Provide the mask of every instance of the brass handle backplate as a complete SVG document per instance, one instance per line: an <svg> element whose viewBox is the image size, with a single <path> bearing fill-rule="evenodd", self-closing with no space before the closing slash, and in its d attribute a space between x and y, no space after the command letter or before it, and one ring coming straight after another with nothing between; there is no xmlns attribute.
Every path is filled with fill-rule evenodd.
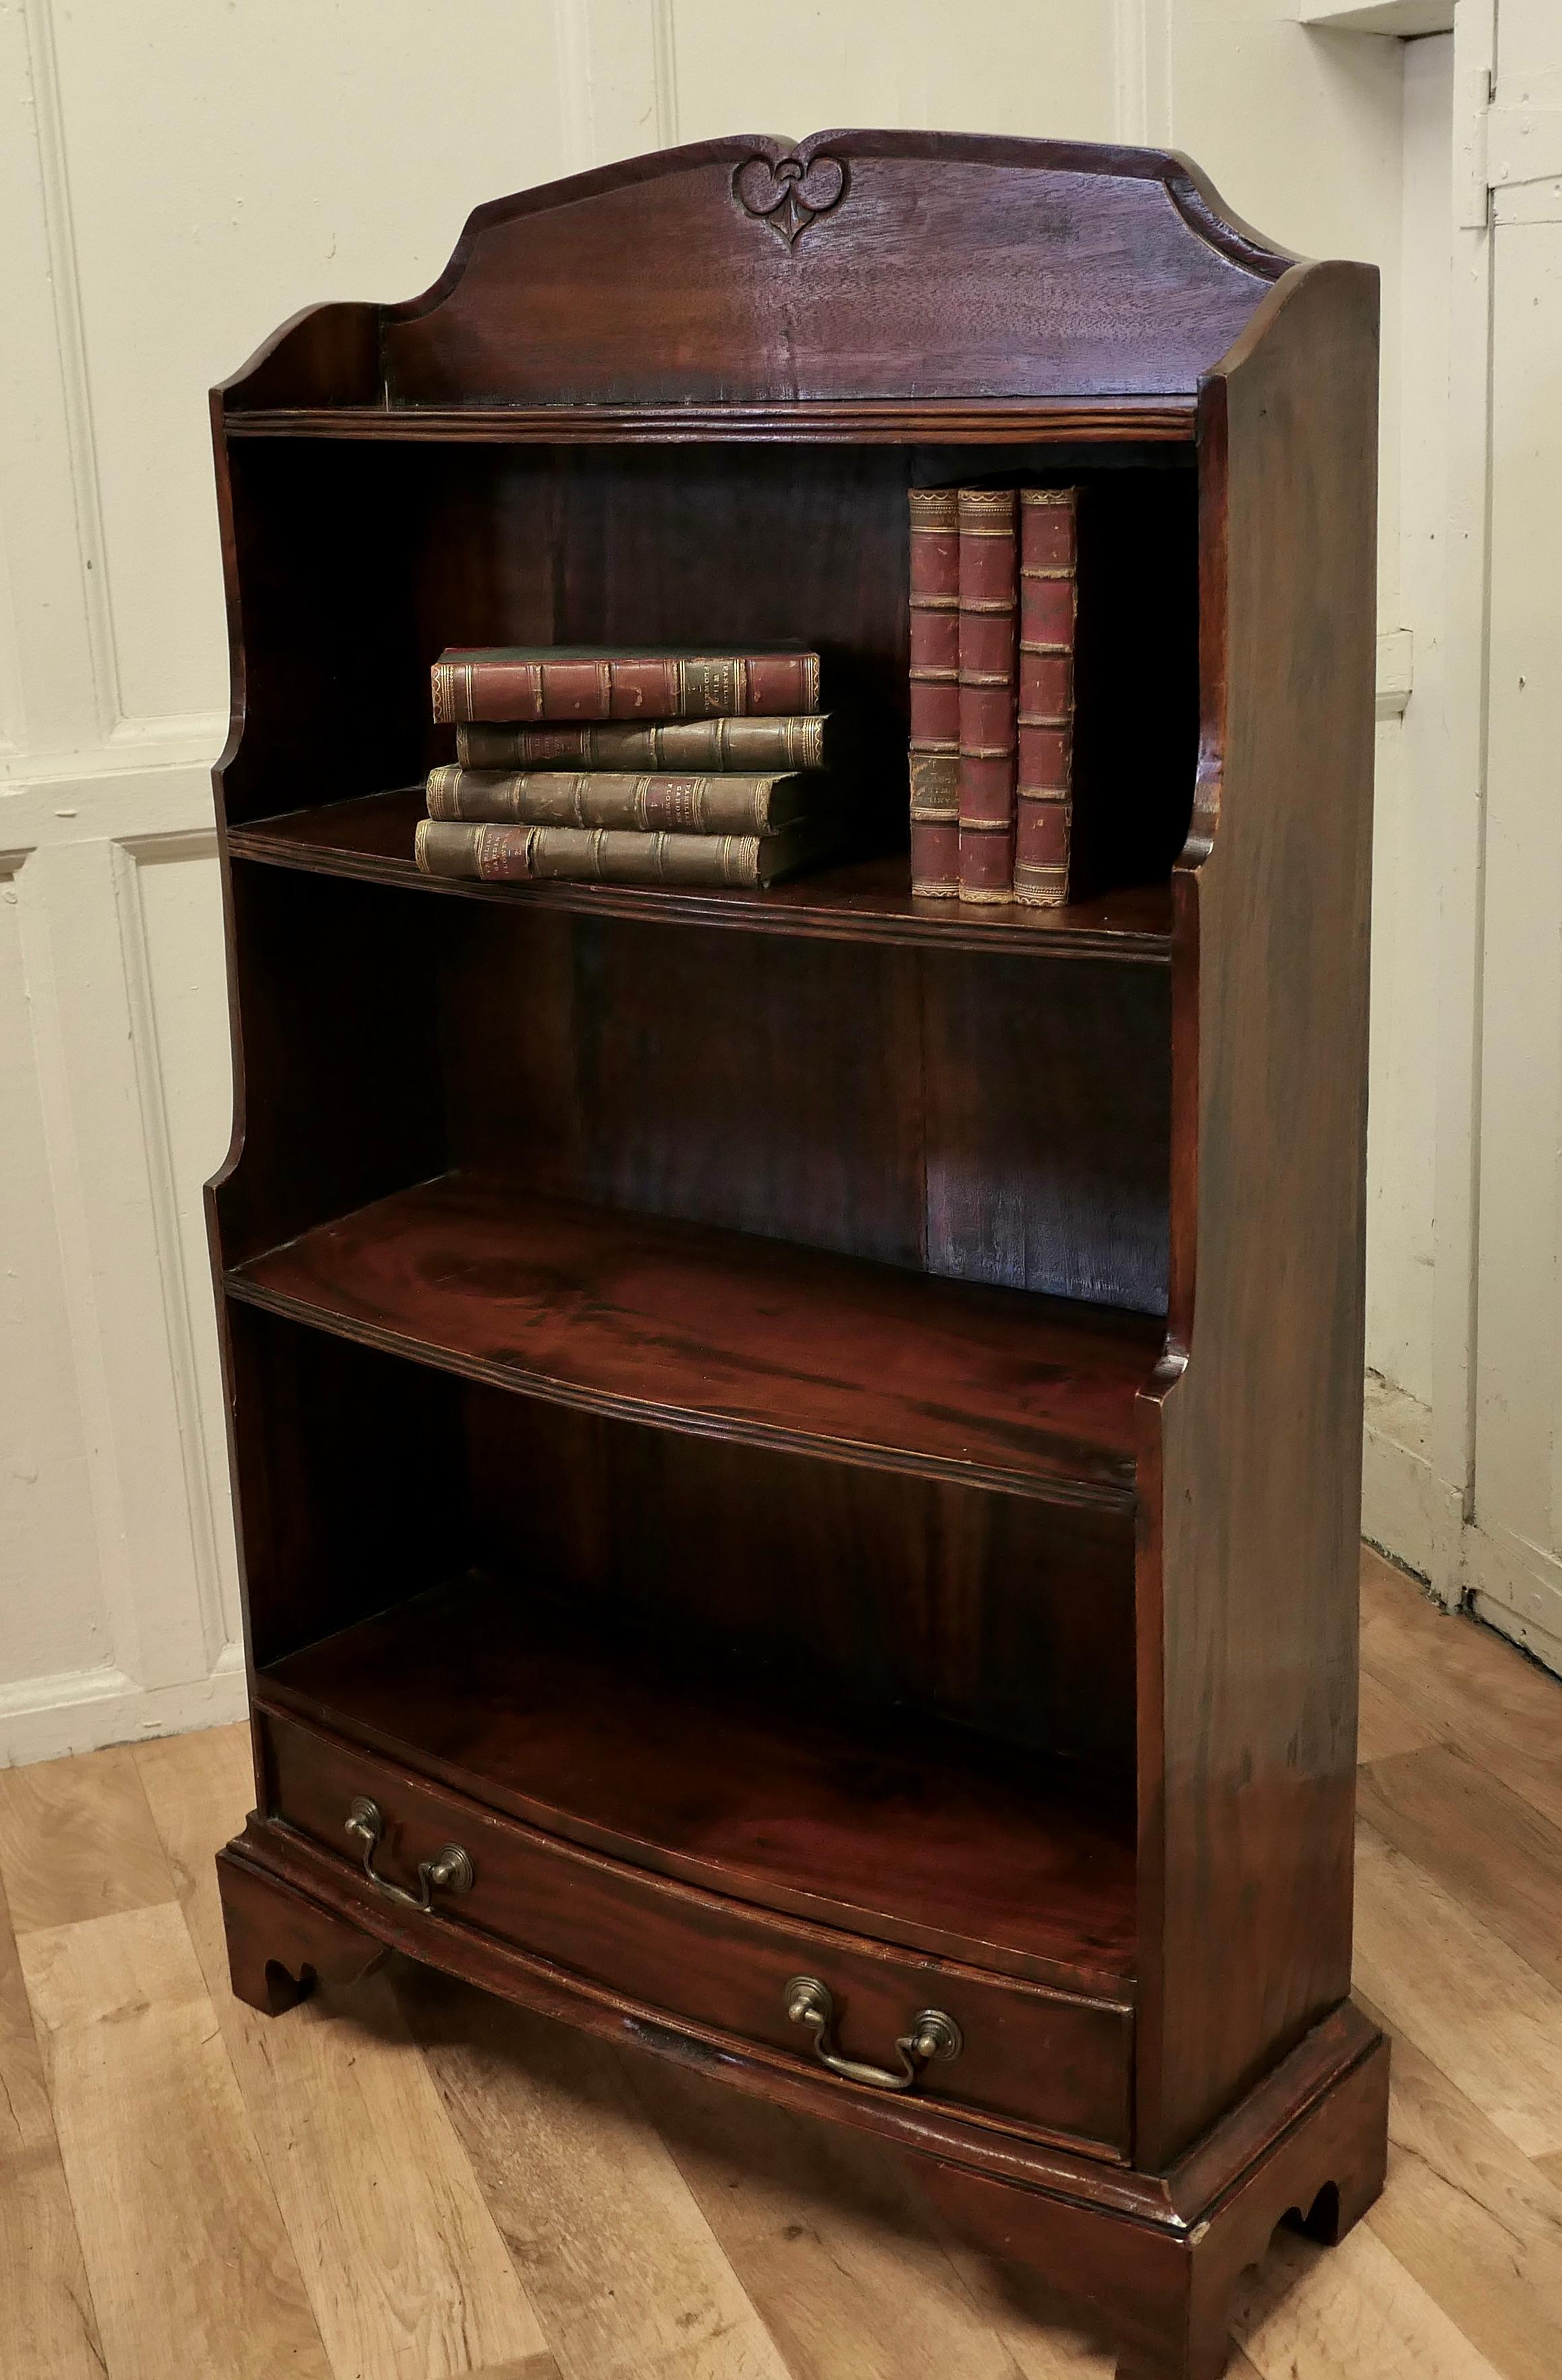
<svg viewBox="0 0 1562 2380"><path fill-rule="evenodd" d="M846 2058L834 2049L829 2039L836 2013L830 1990L817 1978L801 1975L793 1977L785 1986L784 2003L789 2020L812 2031L816 2056L831 2072L851 2081L887 2091L902 2092L914 2087L924 2065L934 2060L948 2062L959 2056L963 2046L962 2031L954 2019L939 2010L924 2010L913 2018L909 2031L894 2042L901 2059L899 2071Z"/></svg>
<svg viewBox="0 0 1562 2380"><path fill-rule="evenodd" d="M425 1913L430 1912L436 1888L461 1895L471 1889L476 1876L467 1852L454 1843L446 1844L435 1859L418 1863L419 1893L414 1893L376 1872L373 1860L384 1832L383 1815L376 1803L366 1797L356 1797L352 1802L345 1829L362 1842L364 1873L383 1896Z"/></svg>

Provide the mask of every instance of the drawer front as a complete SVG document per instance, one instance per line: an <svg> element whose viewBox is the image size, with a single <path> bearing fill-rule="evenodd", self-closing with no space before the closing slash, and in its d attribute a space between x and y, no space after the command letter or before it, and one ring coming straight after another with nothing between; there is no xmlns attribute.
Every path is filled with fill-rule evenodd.
<svg viewBox="0 0 1562 2380"><path fill-rule="evenodd" d="M915 2096L1042 2131L1082 2147L1128 2155L1132 2012L815 1925L660 1877L536 1831L405 1771L394 1762L291 1718L261 1713L272 1815L345 1862L361 1865L361 1848L345 1829L353 1799L371 1798L384 1816L376 1871L416 1891L418 1863L436 1861L447 1843L461 1845L472 1862L473 1884L464 1894L435 1890L438 1913L651 2009L791 2056L817 2071L809 2034L787 2016L786 1985L799 1973L817 1977L835 2002L834 2048L842 2056L894 2070L896 2042L920 2010L936 2007L953 2018L963 2038L958 2058L922 2066Z"/></svg>

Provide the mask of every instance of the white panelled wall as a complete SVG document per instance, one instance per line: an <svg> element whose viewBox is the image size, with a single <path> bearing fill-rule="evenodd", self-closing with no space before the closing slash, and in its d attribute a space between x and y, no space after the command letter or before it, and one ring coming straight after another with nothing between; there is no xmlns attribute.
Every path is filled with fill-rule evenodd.
<svg viewBox="0 0 1562 2380"><path fill-rule="evenodd" d="M1482 906L1489 250L1483 169L1471 165L1490 64L1465 20L1493 0L1460 0L1459 44L1298 22L1298 0L800 0L789 9L681 0L10 0L0 25L0 1762L236 1716L242 1699L222 1408L199 1192L228 1142L229 1064L208 769L225 731L226 662L205 393L296 309L324 297L403 298L435 277L472 205L510 189L648 148L745 128L789 133L866 122L1172 143L1196 156L1237 212L1300 252L1370 257L1385 273L1384 442L1370 1288L1369 1529L1453 1597L1473 1584L1493 1616L1513 1620L1522 1599L1481 1568L1478 1451L1501 1477L1503 1561L1550 1580L1558 1502L1557 1135L1550 1111L1505 1203L1481 1164L1481 1085L1502 1081L1504 1151L1523 1137L1526 1087L1562 1113L1562 990L1555 877L1526 872L1538 765L1562 747L1556 677L1531 607L1562 492L1535 443L1558 366L1555 244L1513 234L1512 381L1492 380L1499 433L1531 455L1495 516L1495 548L1530 574L1510 627L1547 695L1491 710L1511 805L1504 893L1537 940L1550 903L1544 993L1525 1020L1533 1052L1493 1042L1529 945L1498 952ZM1495 1265L1532 1250L1533 1298L1494 1309L1483 1357L1473 1249L1483 1213ZM1562 1601L1540 1602L1521 1624L1553 1633L1562 1661ZM1539 29L1552 0L1501 0Z"/></svg>

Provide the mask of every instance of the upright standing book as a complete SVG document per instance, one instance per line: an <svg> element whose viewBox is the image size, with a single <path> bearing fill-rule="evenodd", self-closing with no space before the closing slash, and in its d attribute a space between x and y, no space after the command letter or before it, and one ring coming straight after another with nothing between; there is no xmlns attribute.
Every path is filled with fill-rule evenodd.
<svg viewBox="0 0 1562 2380"><path fill-rule="evenodd" d="M1025 489L1021 492L1017 824L1014 877L1015 898L1031 905L1060 905L1069 898L1078 528L1078 490Z"/></svg>
<svg viewBox="0 0 1562 2380"><path fill-rule="evenodd" d="M960 592L957 491L910 490L910 776L912 892L921 897L954 897L959 892L959 783L960 707L959 670Z"/></svg>
<svg viewBox="0 0 1562 2380"><path fill-rule="evenodd" d="M960 490L958 500L959 555L959 898L973 903L1005 903L1012 898L1015 827L1017 631L1018 587L1015 491Z"/></svg>

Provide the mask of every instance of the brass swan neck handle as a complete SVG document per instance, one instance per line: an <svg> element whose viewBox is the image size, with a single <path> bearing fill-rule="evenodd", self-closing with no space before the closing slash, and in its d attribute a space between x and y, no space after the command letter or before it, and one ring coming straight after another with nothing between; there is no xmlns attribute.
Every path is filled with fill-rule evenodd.
<svg viewBox="0 0 1562 2380"><path fill-rule="evenodd" d="M959 2024L944 2011L929 2009L915 2014L906 2034L898 2037L894 2045L900 2058L898 2070L843 2057L834 2048L830 2037L835 2017L834 2000L827 1985L813 1976L793 1976L785 1987L784 2003L789 2020L812 2031L816 2057L829 2070L843 2079L881 2090L902 2092L914 2088L925 2065L935 2060L947 2062L959 2056L964 2044Z"/></svg>
<svg viewBox="0 0 1562 2380"><path fill-rule="evenodd" d="M469 1891L476 1877L469 1855L458 1845L446 1843L434 1860L419 1862L418 1871L420 1891L416 1894L378 1873L373 1862L384 1831L384 1818L377 1803L366 1797L357 1797L352 1801L345 1830L362 1843L364 1873L383 1896L426 1914L432 1912L434 1890L442 1888L458 1894Z"/></svg>

